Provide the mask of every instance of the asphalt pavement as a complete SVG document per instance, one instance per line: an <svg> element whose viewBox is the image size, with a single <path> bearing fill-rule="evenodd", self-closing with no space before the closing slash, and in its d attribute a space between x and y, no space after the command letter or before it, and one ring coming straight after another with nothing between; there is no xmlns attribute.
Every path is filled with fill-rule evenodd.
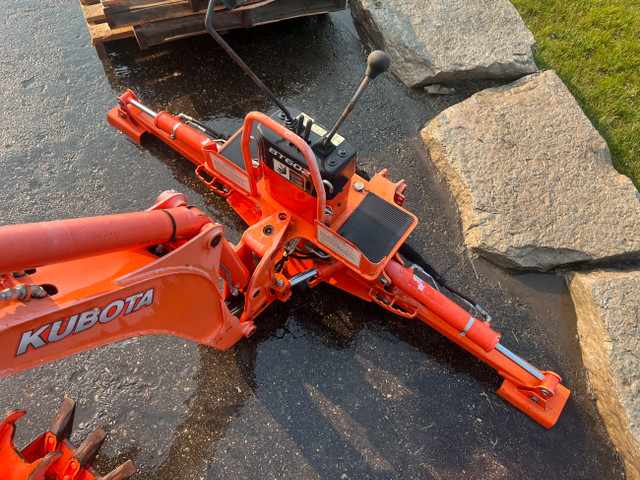
<svg viewBox="0 0 640 480"><path fill-rule="evenodd" d="M433 170L418 131L440 111L488 85L467 83L450 96L432 97L408 89L389 73L376 79L340 133L359 149L360 166L372 173L388 167L392 180L406 179L409 187L405 206L421 220L411 240L452 285L474 297L490 311L504 344L540 368L558 372L573 393L557 425L548 431L494 394L501 378L492 370L420 322L397 317L327 286L269 308L260 318L258 333L224 352L168 336L137 338L94 350L0 380L0 409L26 408L29 414L18 423L17 444L22 445L47 427L66 394L78 401L75 442L99 425L109 432L95 466L104 472L131 458L139 469L138 479L292 478L353 479L623 479L623 468L599 419L579 356L573 307L561 277L532 274L511 276L465 250L456 209L443 179ZM248 111L272 109L271 103L209 37L201 36L140 51L134 39L109 44L104 62L95 55L77 0L17 0L0 4L0 90L2 97L0 131L1 224L6 224L142 210L153 204L158 193L171 188L186 194L190 202L228 228L228 240L239 241L244 223L225 202L196 179L191 164L157 140L138 146L106 123L106 114L127 87L152 109L186 113L229 135L237 130ZM368 50L350 23L348 14L330 14L229 33L226 39L284 102L328 124L335 122L363 77Z"/></svg>

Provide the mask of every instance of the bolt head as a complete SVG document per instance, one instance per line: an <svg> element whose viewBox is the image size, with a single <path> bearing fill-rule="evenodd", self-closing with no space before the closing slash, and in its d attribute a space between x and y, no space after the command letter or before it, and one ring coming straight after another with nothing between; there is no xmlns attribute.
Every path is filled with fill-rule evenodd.
<svg viewBox="0 0 640 480"><path fill-rule="evenodd" d="M273 226L269 225L268 225L263 228L263 233L268 236L273 234L274 232L275 231Z"/></svg>
<svg viewBox="0 0 640 480"><path fill-rule="evenodd" d="M277 279L276 284L278 287L282 287L284 285L284 281L281 279Z"/></svg>
<svg viewBox="0 0 640 480"><path fill-rule="evenodd" d="M539 403L540 400L536 397L535 396L531 396L530 398L532 402L537 403L535 404Z"/></svg>
<svg viewBox="0 0 640 480"><path fill-rule="evenodd" d="M364 190L364 184L361 182L358 181L353 184L353 186L354 190L360 192Z"/></svg>

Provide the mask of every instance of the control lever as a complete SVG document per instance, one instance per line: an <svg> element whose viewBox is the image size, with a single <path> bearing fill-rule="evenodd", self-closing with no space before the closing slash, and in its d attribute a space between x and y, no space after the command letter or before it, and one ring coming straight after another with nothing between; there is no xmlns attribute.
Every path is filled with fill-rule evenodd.
<svg viewBox="0 0 640 480"><path fill-rule="evenodd" d="M284 114L286 118L286 126L292 130L295 128L295 122L288 110L271 91L246 64L232 48L228 44L215 29L213 25L213 16L217 0L210 0L205 17L205 27L209 33L214 39L229 55L264 93L268 97L277 105ZM224 6L231 10L237 5L238 0L220 0Z"/></svg>
<svg viewBox="0 0 640 480"><path fill-rule="evenodd" d="M318 149L322 154L326 155L334 148L331 143L331 140L339 128L353 110L356 104L360 99L371 80L388 70L390 63L390 57L386 52L379 50L375 50L368 56L366 73L364 78L358 89L332 130L325 137L321 139L314 145L314 149Z"/></svg>
<svg viewBox="0 0 640 480"><path fill-rule="evenodd" d="M308 142L312 126L313 126L313 120L309 118L305 126L304 130L304 134L303 138L305 142Z"/></svg>

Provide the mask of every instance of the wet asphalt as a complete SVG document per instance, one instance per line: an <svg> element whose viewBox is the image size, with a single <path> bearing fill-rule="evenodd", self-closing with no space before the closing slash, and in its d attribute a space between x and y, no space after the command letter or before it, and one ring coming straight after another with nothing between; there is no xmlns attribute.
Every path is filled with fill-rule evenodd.
<svg viewBox="0 0 640 480"><path fill-rule="evenodd" d="M25 408L29 414L18 423L17 444L23 445L48 426L65 394L79 402L73 441L78 442L92 429L101 425L109 435L94 466L105 473L129 458L139 467L138 479L261 478L383 479L396 478L443 479L623 479L623 468L598 417L578 351L574 309L561 276L509 275L465 250L454 203L419 139L419 130L438 113L488 85L467 83L452 96L430 97L419 91L410 91L389 73L377 79L340 132L359 149L359 165L371 173L388 167L393 180L408 180L407 207L421 219L411 241L452 284L481 302L494 316L494 328L503 334L503 343L538 367L557 371L573 393L556 427L546 430L493 393L501 379L489 368L418 321L399 318L327 286L269 308L260 318L258 334L223 352L172 337L147 337L123 341L0 380L0 409ZM227 135L238 129L246 112L273 107L209 37L201 36L141 51L133 39L107 45L108 59L97 59L77 0L18 0L0 3L0 93L0 163L2 224L135 211L149 207L161 191L172 188L185 193L191 202L227 228L229 241L238 241L245 226L231 208L196 179L190 163L156 140L138 146L107 124L106 115L118 94L131 87L150 108L190 114ZM306 18L228 34L228 41L284 102L330 124L336 120L362 79L369 49L358 36L347 13Z"/></svg>

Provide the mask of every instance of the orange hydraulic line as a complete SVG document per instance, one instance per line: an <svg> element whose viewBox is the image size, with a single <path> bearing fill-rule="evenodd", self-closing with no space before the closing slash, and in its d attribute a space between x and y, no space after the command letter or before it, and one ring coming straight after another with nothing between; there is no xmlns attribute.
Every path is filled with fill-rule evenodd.
<svg viewBox="0 0 640 480"><path fill-rule="evenodd" d="M171 241L189 239L196 235L204 225L213 222L196 209L179 207L171 209L131 213L8 226L0 227L0 272L7 273L75 259L101 253L107 253L134 247L164 243Z"/></svg>

